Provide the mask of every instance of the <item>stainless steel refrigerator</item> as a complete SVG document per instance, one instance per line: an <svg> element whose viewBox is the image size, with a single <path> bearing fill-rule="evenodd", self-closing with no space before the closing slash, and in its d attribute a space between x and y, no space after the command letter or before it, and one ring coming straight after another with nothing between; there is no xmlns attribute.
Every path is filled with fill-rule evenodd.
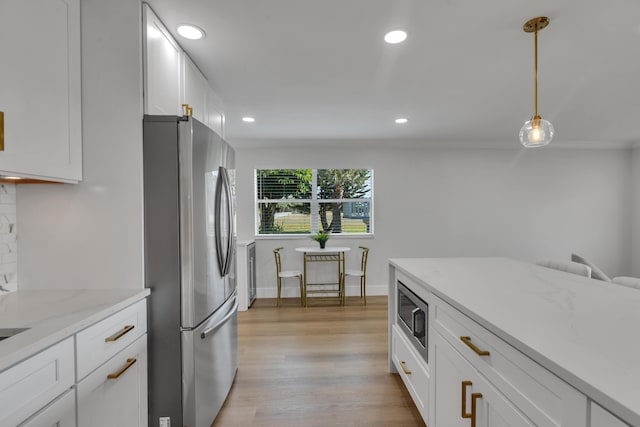
<svg viewBox="0 0 640 427"><path fill-rule="evenodd" d="M209 427L219 411L232 385L237 369L237 307L235 245L235 189L234 151L220 136L192 117L160 116L145 116L143 129L145 250L145 283L151 289L148 324L149 332L149 426L165 426L168 418L172 427Z"/></svg>

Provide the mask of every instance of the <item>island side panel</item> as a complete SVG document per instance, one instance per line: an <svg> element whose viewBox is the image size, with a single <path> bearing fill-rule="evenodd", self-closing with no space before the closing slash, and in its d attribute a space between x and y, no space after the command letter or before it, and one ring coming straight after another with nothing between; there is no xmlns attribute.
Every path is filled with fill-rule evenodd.
<svg viewBox="0 0 640 427"><path fill-rule="evenodd" d="M392 360L392 327L395 321L396 315L396 301L397 297L396 282L396 270L394 266L390 264L389 267L389 280L388 303L388 347L387 345L388 353L388 372L397 374L398 372Z"/></svg>

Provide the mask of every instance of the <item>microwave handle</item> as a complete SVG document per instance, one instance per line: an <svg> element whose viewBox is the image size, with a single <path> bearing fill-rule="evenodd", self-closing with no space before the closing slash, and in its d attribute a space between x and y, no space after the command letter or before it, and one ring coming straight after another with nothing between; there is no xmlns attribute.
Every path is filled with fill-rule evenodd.
<svg viewBox="0 0 640 427"><path fill-rule="evenodd" d="M416 324L415 326L416 320L416 316L419 312L423 311L418 307L412 310L412 326L411 324L412 333L415 334Z"/></svg>

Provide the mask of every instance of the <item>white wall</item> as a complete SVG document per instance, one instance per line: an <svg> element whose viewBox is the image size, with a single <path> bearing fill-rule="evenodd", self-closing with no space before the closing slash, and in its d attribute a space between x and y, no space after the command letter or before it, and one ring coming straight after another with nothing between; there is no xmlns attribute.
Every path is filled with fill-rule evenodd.
<svg viewBox="0 0 640 427"><path fill-rule="evenodd" d="M567 150L550 148L537 150L463 149L356 149L334 148L237 149L238 221L239 239L252 238L254 230L253 169L261 168L373 168L375 175L375 237L371 239L331 239L330 244L354 247L363 244L371 248L368 272L370 294L386 293L387 259L396 257L483 256L506 256L529 261L552 257L568 259L572 251L585 256L612 276L631 273L631 201L631 164L629 150ZM272 249L283 245L288 251L283 262L285 268L301 268L301 255L291 251L294 247L314 244L308 239L257 240L258 296L274 296L275 278ZM346 260L355 267L356 257L351 253ZM294 295L295 285L291 283L287 295ZM356 292L354 282L348 293Z"/></svg>
<svg viewBox="0 0 640 427"><path fill-rule="evenodd" d="M143 288L142 114L141 5L139 0L82 0L82 66L83 182L76 185L22 185L18 187L17 197L20 255L18 262L19 289L62 289Z"/></svg>
<svg viewBox="0 0 640 427"><path fill-rule="evenodd" d="M640 277L640 143L632 151L633 174L632 183L633 197L632 195L633 205L632 212L633 242L632 246L633 260L633 265L631 272L634 277Z"/></svg>

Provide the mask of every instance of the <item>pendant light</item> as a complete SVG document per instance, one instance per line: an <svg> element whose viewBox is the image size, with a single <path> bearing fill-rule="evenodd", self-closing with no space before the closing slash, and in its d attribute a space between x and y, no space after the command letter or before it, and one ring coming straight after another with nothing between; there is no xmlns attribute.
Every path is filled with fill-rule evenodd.
<svg viewBox="0 0 640 427"><path fill-rule="evenodd" d="M524 124L520 131L519 136L522 145L528 148L539 147L549 144L553 138L554 132L553 125L548 121L543 119L538 113L538 32L546 27L549 23L549 17L537 17L526 22L523 27L523 30L528 33L534 32L534 57L534 116Z"/></svg>

